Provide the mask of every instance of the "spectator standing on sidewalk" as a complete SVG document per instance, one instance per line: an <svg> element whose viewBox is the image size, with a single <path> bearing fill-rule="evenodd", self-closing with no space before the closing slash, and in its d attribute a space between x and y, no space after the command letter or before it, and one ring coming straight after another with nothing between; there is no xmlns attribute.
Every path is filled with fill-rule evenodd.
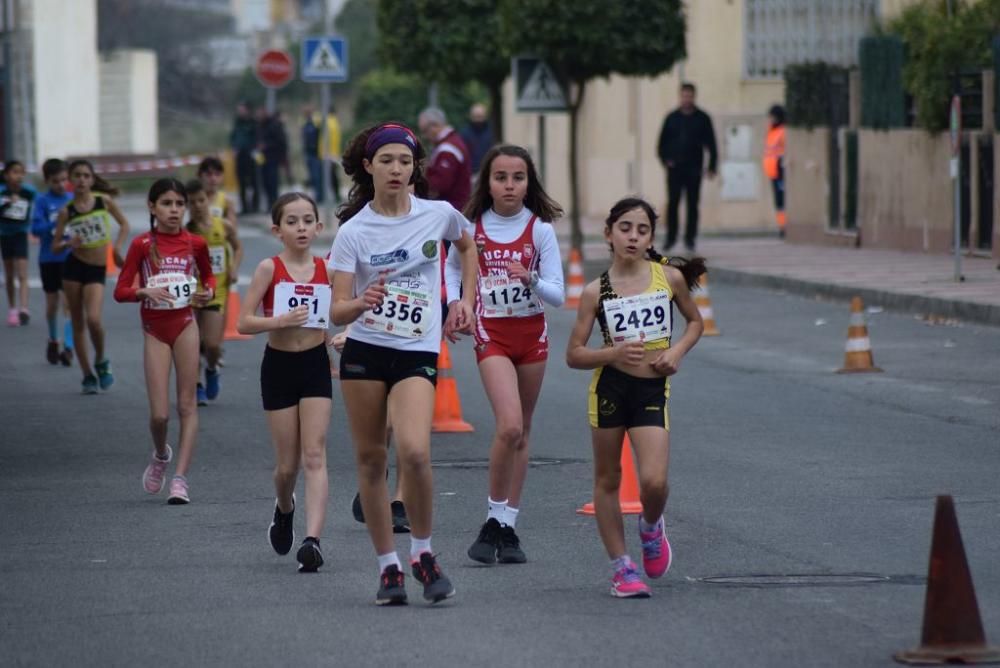
<svg viewBox="0 0 1000 668"><path fill-rule="evenodd" d="M342 137L341 128L332 102L326 120L326 128L327 156L330 161L330 185L332 192L332 199L335 204L340 204L342 200L340 193L339 171L342 153Z"/></svg>
<svg viewBox="0 0 1000 668"><path fill-rule="evenodd" d="M665 118L658 141L658 156L667 172L668 205L667 216L667 237L663 248L669 252L677 240L679 224L678 209L681 197L685 198L687 218L684 237L685 247L690 252L694 252L698 228L700 186L704 171L704 151L709 151L708 178L714 178L717 166L717 150L713 125L709 115L695 105L696 89L693 84L686 82L680 88L680 106Z"/></svg>
<svg viewBox="0 0 1000 668"><path fill-rule="evenodd" d="M278 196L279 184L279 171L284 160L287 160L287 136L277 114L271 114L263 109L259 109L257 118L258 122L257 145L263 161L261 165L261 182L267 201L267 210L270 211Z"/></svg>
<svg viewBox="0 0 1000 668"><path fill-rule="evenodd" d="M473 175L478 174L483 157L494 144L494 140L492 128L489 122L486 106L477 102L470 107L468 123L461 129L460 134L469 151L471 162L471 171Z"/></svg>
<svg viewBox="0 0 1000 668"><path fill-rule="evenodd" d="M448 201L455 209L462 211L471 193L471 161L469 150L461 136L447 121L445 113L440 108L428 107L421 112L418 119L419 130L424 140L433 146L425 171L425 175L429 186L430 198Z"/></svg>
<svg viewBox="0 0 1000 668"><path fill-rule="evenodd" d="M784 163L786 134L785 129L785 109L779 105L773 105L769 111L769 127L766 137L762 165L767 178L771 181L776 213L776 220L780 239L785 237L786 216L784 204L785 200Z"/></svg>
<svg viewBox="0 0 1000 668"><path fill-rule="evenodd" d="M322 204L324 200L324 185L322 177L322 159L320 155L320 131L319 119L315 114L314 107L306 105L303 109L303 124L301 130L301 137L304 159L306 166L309 186L313 191L316 204Z"/></svg>
<svg viewBox="0 0 1000 668"><path fill-rule="evenodd" d="M257 143L257 125L246 103L242 102L237 105L237 114L230 135L230 145L235 155L236 168L240 200L241 214L258 212L259 204L259 189L256 165L253 154Z"/></svg>

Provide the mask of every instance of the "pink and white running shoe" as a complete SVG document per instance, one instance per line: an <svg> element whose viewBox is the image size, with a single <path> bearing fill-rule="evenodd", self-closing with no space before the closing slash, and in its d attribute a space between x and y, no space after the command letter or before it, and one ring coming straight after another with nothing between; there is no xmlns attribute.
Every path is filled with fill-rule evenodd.
<svg viewBox="0 0 1000 668"><path fill-rule="evenodd" d="M616 571L612 579L611 594L616 597L623 598L649 598L651 594L650 588L643 582L634 565L630 563Z"/></svg>
<svg viewBox="0 0 1000 668"><path fill-rule="evenodd" d="M642 558L644 571L648 577L656 579L663 576L670 568L672 561L672 549L666 536L663 517L661 516L651 532L646 532L641 529L641 515L639 534L642 546Z"/></svg>
<svg viewBox="0 0 1000 668"><path fill-rule="evenodd" d="M186 480L183 476L175 475L172 479L170 485L170 491L167 503L171 505L179 505L188 504L190 501L188 490L188 485Z"/></svg>
<svg viewBox="0 0 1000 668"><path fill-rule="evenodd" d="M172 449L167 444L167 460L162 460L158 458L154 450L149 463L144 471L142 479L144 491L150 494L157 494L161 492L165 483L165 472L168 465L172 459Z"/></svg>

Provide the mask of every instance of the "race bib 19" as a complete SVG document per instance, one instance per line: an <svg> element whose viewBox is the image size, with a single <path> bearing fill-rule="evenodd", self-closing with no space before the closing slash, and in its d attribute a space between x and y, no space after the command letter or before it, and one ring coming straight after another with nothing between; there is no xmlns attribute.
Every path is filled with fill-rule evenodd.
<svg viewBox="0 0 1000 668"><path fill-rule="evenodd" d="M174 272L152 275L147 282L147 287L154 288L166 288L173 299L172 303L158 302L150 299L151 304L150 308L157 310L171 310L180 309L188 306L197 289L197 280L193 277L186 274Z"/></svg>
<svg viewBox="0 0 1000 668"><path fill-rule="evenodd" d="M431 309L430 296L427 291L414 289L402 288L386 284L387 292L382 304L362 314L360 323L369 330L378 331L405 338L422 338L430 326L429 318L436 316Z"/></svg>
<svg viewBox="0 0 1000 668"><path fill-rule="evenodd" d="M226 248L223 246L209 246L209 255L212 272L215 276L220 277L226 272Z"/></svg>
<svg viewBox="0 0 1000 668"><path fill-rule="evenodd" d="M669 338L671 334L671 313L669 295L664 291L643 294L604 301L603 306L606 320L611 337L615 343L628 342L651 342Z"/></svg>
<svg viewBox="0 0 1000 668"><path fill-rule="evenodd" d="M485 318L523 317L537 314L543 312L542 305L530 288L525 286L518 280L503 276L488 275L479 278L480 299L483 311L481 315Z"/></svg>
<svg viewBox="0 0 1000 668"><path fill-rule="evenodd" d="M303 327L319 329L328 329L331 300L331 289L329 285L282 282L275 285L274 293L273 312L274 318L289 312L300 305L308 307L308 318Z"/></svg>
<svg viewBox="0 0 1000 668"><path fill-rule="evenodd" d="M81 248L94 248L102 246L110 242L109 225L106 215L102 214L75 218L68 226L68 230L71 235L81 238Z"/></svg>

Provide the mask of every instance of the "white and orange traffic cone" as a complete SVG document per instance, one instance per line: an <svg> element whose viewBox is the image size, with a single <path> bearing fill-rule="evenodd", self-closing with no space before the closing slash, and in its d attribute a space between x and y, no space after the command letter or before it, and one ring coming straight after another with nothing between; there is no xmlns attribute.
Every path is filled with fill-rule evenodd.
<svg viewBox="0 0 1000 668"><path fill-rule="evenodd" d="M450 355L446 340L442 340L438 363L434 413L432 427L433 432L465 433L474 431L474 427L463 419L456 381L452 375Z"/></svg>
<svg viewBox="0 0 1000 668"><path fill-rule="evenodd" d="M640 514L642 510L642 505L640 500L638 483L630 440L626 432L621 453L620 464L622 473L619 491L619 501L622 514ZM577 514L592 515L596 513L593 502L589 502L577 510Z"/></svg>
<svg viewBox="0 0 1000 668"><path fill-rule="evenodd" d="M110 243L106 245L106 275L110 277L116 276L121 272L114 258L114 246Z"/></svg>
<svg viewBox="0 0 1000 668"><path fill-rule="evenodd" d="M881 368L874 366L870 340L868 334L864 313L864 308L862 298L855 296L851 302L851 312L847 340L845 348L845 358L844 367L836 372L840 373L883 372Z"/></svg>
<svg viewBox="0 0 1000 668"><path fill-rule="evenodd" d="M253 338L252 336L242 334L238 331L237 326L241 305L240 296L236 286L232 286L228 294L227 304L225 306L225 318L224 341L244 340Z"/></svg>
<svg viewBox="0 0 1000 668"><path fill-rule="evenodd" d="M579 307L584 289L585 283L581 254L579 249L573 248L570 252L568 267L568 280L566 290L565 308L576 309Z"/></svg>
<svg viewBox="0 0 1000 668"><path fill-rule="evenodd" d="M703 336L718 336L722 334L716 325L708 286L708 275L706 271L699 279L699 285L692 293L695 302L703 321Z"/></svg>

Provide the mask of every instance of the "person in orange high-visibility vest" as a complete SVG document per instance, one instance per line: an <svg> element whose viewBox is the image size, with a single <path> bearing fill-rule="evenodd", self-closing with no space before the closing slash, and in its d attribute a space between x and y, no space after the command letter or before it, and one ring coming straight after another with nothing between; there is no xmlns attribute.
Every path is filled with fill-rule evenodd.
<svg viewBox="0 0 1000 668"><path fill-rule="evenodd" d="M764 172L771 181L776 212L776 219L780 237L784 238L785 234L786 216L784 208L785 192L784 169L784 162L786 135L785 128L785 109L779 105L773 105L769 111L769 127L765 142L762 164Z"/></svg>

